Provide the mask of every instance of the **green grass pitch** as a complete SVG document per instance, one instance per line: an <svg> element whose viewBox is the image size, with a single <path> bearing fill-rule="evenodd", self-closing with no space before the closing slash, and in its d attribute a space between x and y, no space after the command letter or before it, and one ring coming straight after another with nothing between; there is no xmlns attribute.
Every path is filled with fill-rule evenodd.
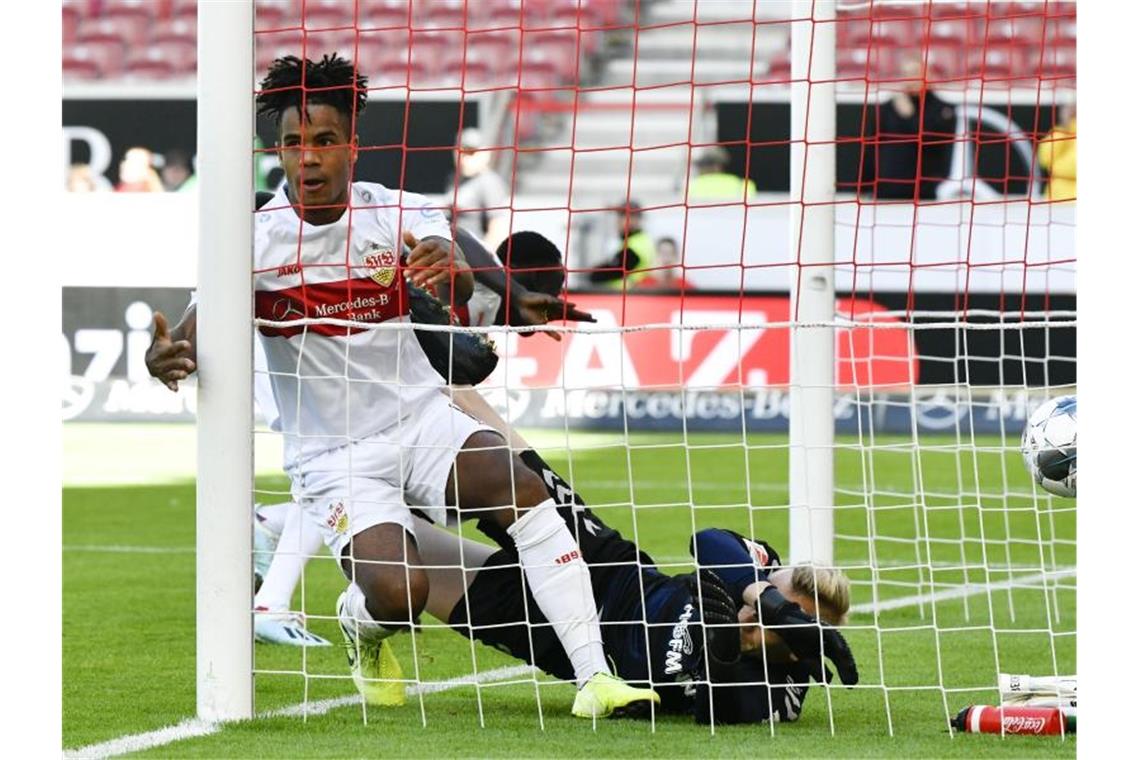
<svg viewBox="0 0 1140 760"><path fill-rule="evenodd" d="M862 680L858 689L811 689L801 719L792 725L705 728L677 716L649 722L605 721L595 726L569 717L574 687L546 681L536 688L529 676L450 688L410 697L405 708L367 711L350 703L311 717L266 717L144 751L162 757L810 756L843 757L1074 756L1076 741L1048 737L949 736L945 716L966 705L996 703L996 673L1076 673L1075 514L1071 503L1033 496L1012 440L924 437L916 457L912 440L876 438L873 447L844 438L837 456L836 556L854 580L853 614L845 633L858 659ZM65 429L63 641L63 733L65 747L74 749L178 723L194 714L194 504L192 428L72 425ZM787 545L786 440L780 436L754 435L743 446L739 435L635 434L628 447L615 435L544 432L531 436L545 457L567 477L606 521L633 537L671 573L687 568L687 540L694 527L722 526L753 533L783 550ZM301 650L256 645L256 701L259 714L355 694L340 649ZM394 639L406 674L433 683L519 664L499 652L471 644L425 617L426 630ZM338 642L332 607L344 581L327 555L311 562L294 604L307 610L314 630ZM259 465L259 500L274 501L287 488L269 455ZM919 603L915 596L934 592L939 601ZM1043 583L1041 570L1061 570Z"/></svg>

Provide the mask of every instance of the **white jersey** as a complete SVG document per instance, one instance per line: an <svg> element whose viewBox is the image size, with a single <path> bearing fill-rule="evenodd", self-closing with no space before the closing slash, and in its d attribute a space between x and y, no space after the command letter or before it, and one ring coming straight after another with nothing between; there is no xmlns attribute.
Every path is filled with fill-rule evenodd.
<svg viewBox="0 0 1140 760"><path fill-rule="evenodd" d="M273 197L255 217L254 246L255 313L258 319L275 322L326 318L365 323L409 323L407 297L399 262L403 229L420 239L431 236L452 239L446 218L424 196L357 181L351 187L350 207L335 224L316 226L303 222L291 207L282 187ZM379 330L322 323L295 325L262 325L258 327L280 416L280 426L285 438L285 469L292 470L307 459L385 430L413 413L444 386L410 329Z"/></svg>

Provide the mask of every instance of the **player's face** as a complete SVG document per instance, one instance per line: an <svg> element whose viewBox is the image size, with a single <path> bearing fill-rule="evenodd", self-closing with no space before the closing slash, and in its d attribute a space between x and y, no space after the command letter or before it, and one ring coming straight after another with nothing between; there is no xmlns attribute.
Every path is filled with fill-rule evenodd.
<svg viewBox="0 0 1140 760"><path fill-rule="evenodd" d="M309 104L307 108L307 118L303 124L299 109L291 108L283 113L280 126L280 155L292 201L306 207L301 211L305 221L314 224L326 224L338 220L345 211L355 154L348 117L329 104Z"/></svg>

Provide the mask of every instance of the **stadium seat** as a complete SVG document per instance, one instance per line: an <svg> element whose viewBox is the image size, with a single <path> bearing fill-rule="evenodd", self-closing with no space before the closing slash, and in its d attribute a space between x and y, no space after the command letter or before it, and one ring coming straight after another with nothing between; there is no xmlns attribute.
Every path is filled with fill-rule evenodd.
<svg viewBox="0 0 1140 760"><path fill-rule="evenodd" d="M172 65L173 69L172 74L176 76L191 75L196 72L196 61L197 47L195 43L184 39L169 39L153 42L149 47Z"/></svg>
<svg viewBox="0 0 1140 760"><path fill-rule="evenodd" d="M564 69L548 54L542 50L529 50L524 45L520 82L520 87L537 89L554 87L563 82L561 71Z"/></svg>
<svg viewBox="0 0 1140 760"><path fill-rule="evenodd" d="M64 49L62 66L63 70L63 76L65 80L96 80L102 77L102 72L96 59L90 55L86 47L81 45L75 45Z"/></svg>
<svg viewBox="0 0 1140 760"><path fill-rule="evenodd" d="M197 39L197 27L196 23L184 17L154 23L148 40L153 44L175 41L196 45Z"/></svg>
<svg viewBox="0 0 1140 760"><path fill-rule="evenodd" d="M197 4L198 0L170 0L170 9L168 12L169 18L182 18L197 20ZM265 0L260 1L265 2Z"/></svg>
<svg viewBox="0 0 1140 760"><path fill-rule="evenodd" d="M520 30L505 30L501 31L473 32L467 36L468 57L476 53L481 56L487 56L493 59L508 57L518 57L520 48Z"/></svg>
<svg viewBox="0 0 1140 760"><path fill-rule="evenodd" d="M258 0L255 7L255 30L274 30L298 25L299 21L291 0Z"/></svg>
<svg viewBox="0 0 1140 760"><path fill-rule="evenodd" d="M148 47L131 55L128 60L124 72L125 76L136 79L161 80L173 78L175 74L176 68L172 62L166 58L161 50L152 47Z"/></svg>
<svg viewBox="0 0 1140 760"><path fill-rule="evenodd" d="M308 0L303 7L304 12L303 25L307 31L314 31L346 28L355 26L354 7L350 4L346 5L338 0Z"/></svg>
<svg viewBox="0 0 1140 760"><path fill-rule="evenodd" d="M101 77L112 77L118 75L121 71L126 59L126 47L120 39L101 39L88 42L81 42L69 47L72 56L77 59L84 59L94 61L98 68Z"/></svg>
<svg viewBox="0 0 1140 760"><path fill-rule="evenodd" d="M407 0L363 0L360 4L360 28L377 28L406 27L409 22L409 10Z"/></svg>
<svg viewBox="0 0 1140 760"><path fill-rule="evenodd" d="M944 17L932 19L925 35L930 44L936 45L940 44L955 45L961 46L979 41L978 27L975 19L959 17Z"/></svg>
<svg viewBox="0 0 1140 760"><path fill-rule="evenodd" d="M466 29L467 11L465 0L417 0L412 6L412 25L413 29L432 28Z"/></svg>
<svg viewBox="0 0 1140 760"><path fill-rule="evenodd" d="M1072 86L1071 80L1076 77L1076 69L1077 59L1075 46L1065 45L1046 49L1043 55L1035 57L1028 66L1031 75L1038 75L1044 80L1042 84L1061 84L1067 86Z"/></svg>
<svg viewBox="0 0 1140 760"><path fill-rule="evenodd" d="M840 18L836 24L836 43L839 48L868 47L871 40L871 24L866 18Z"/></svg>
<svg viewBox="0 0 1140 760"><path fill-rule="evenodd" d="M80 25L77 32L77 41L85 44L99 42L115 41L126 45L133 46L142 45L145 37L146 29L139 29L133 21L116 18L99 18L87 18Z"/></svg>
<svg viewBox="0 0 1140 760"><path fill-rule="evenodd" d="M78 29L81 19L81 13L72 6L64 5L62 11L62 36L64 47L77 41L77 35Z"/></svg>

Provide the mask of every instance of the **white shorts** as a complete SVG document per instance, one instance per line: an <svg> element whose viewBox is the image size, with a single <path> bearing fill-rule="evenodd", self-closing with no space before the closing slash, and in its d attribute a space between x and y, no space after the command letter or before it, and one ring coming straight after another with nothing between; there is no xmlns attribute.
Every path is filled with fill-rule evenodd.
<svg viewBox="0 0 1140 760"><path fill-rule="evenodd" d="M426 403L420 410L380 433L314 457L299 465L292 478L293 498L321 527L323 537L334 557L341 557L352 536L378 524L396 523L415 535L410 506L418 507L432 521L443 523L446 517L445 486L458 451L470 436L478 431L494 429L454 406L441 392Z"/></svg>

